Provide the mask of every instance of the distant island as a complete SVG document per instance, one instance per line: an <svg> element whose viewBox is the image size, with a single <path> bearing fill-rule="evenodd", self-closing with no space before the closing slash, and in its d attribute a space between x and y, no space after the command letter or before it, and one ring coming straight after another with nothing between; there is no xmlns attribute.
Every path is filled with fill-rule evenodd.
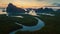
<svg viewBox="0 0 60 34"><path fill-rule="evenodd" d="M55 11L51 8L47 8L47 7L43 9L43 8L34 9L32 8L26 8L27 11L26 12L23 8L19 8L14 5L11 3L9 3L7 9L6 7L7 10L6 11L7 13L11 13L16 14L23 13L27 12L27 13L31 10L35 10L36 13L52 13L56 12L56 11ZM57 12L59 12L60 12L60 9L57 9Z"/></svg>

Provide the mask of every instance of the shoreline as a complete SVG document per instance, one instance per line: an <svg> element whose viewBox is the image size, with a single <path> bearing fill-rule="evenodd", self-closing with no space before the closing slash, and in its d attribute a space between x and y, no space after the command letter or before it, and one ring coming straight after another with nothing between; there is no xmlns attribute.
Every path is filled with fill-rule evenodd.
<svg viewBox="0 0 60 34"><path fill-rule="evenodd" d="M15 34L17 31L29 31L30 30L30 31L35 31L41 29L42 27L44 27L44 22L41 21L39 18L35 17L39 21L40 20L40 22L38 22L38 24L34 26L24 26L24 25L20 24L21 25L24 27L22 29L18 29L18 30L12 32L10 34ZM19 23L16 23L17 25L19 25ZM29 28L28 30L27 28ZM31 28L32 30L30 30ZM37 28L37 27L39 27ZM41 22L41 23L40 22Z"/></svg>

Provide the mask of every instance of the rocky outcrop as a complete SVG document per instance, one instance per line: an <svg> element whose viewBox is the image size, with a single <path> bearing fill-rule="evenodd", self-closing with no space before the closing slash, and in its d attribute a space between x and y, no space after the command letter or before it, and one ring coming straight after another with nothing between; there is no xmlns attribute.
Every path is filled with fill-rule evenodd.
<svg viewBox="0 0 60 34"><path fill-rule="evenodd" d="M21 8L16 7L16 6L11 3L9 3L7 9L6 7L6 12L11 15L12 14L16 14L25 13L25 10Z"/></svg>

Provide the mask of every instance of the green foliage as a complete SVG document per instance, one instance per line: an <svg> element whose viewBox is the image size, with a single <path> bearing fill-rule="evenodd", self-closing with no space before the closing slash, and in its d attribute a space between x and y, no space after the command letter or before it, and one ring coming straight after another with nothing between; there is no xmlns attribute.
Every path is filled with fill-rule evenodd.
<svg viewBox="0 0 60 34"><path fill-rule="evenodd" d="M24 31L21 32L21 31L16 32L16 34L60 34L60 14L58 15L57 13L56 16L53 16L41 15L37 18L39 18L45 22L45 27L44 27L40 30L32 32Z"/></svg>
<svg viewBox="0 0 60 34"><path fill-rule="evenodd" d="M8 17L5 15L0 15L0 34L9 34L9 32L22 28L23 27L15 24L16 18Z"/></svg>
<svg viewBox="0 0 60 34"><path fill-rule="evenodd" d="M21 15L25 18L21 19L18 20L20 24L22 24L28 26L35 26L36 25L38 21L33 17L35 16L27 15Z"/></svg>
<svg viewBox="0 0 60 34"><path fill-rule="evenodd" d="M21 25L22 24L28 26L33 26L37 24L37 21L33 16L29 15L21 15L25 18L22 19L22 18L13 17L9 17L5 15L0 15L0 34L8 34L13 31L19 29L23 27L14 23L18 21Z"/></svg>

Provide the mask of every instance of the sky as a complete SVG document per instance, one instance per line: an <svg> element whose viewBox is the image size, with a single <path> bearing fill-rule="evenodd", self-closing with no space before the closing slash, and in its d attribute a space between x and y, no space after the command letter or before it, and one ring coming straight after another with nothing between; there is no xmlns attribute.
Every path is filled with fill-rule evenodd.
<svg viewBox="0 0 60 34"><path fill-rule="evenodd" d="M60 6L60 0L0 0L0 7L7 7L9 3L11 3L18 7L25 8L38 7L51 6Z"/></svg>

